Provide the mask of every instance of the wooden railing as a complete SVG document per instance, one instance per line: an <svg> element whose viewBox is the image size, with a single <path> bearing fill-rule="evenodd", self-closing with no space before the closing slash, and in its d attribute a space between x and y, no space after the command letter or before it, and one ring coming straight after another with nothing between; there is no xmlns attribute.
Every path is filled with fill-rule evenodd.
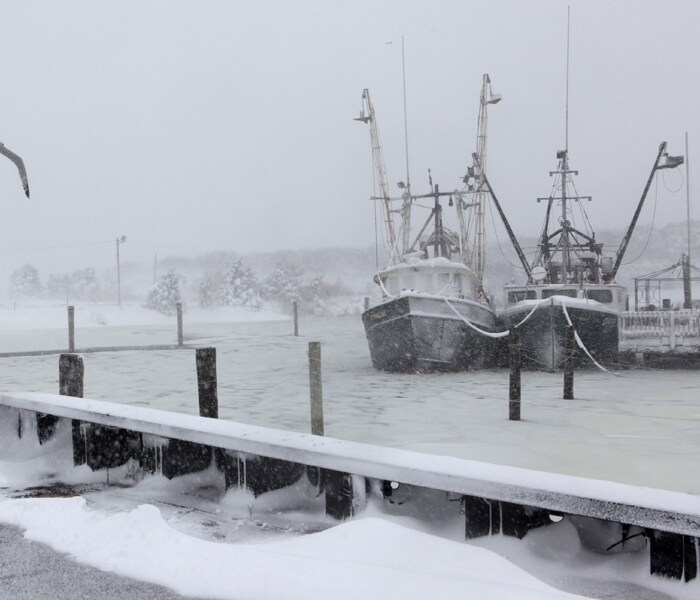
<svg viewBox="0 0 700 600"><path fill-rule="evenodd" d="M465 535L469 538L498 533L522 537L531 529L549 524L551 515L589 518L577 522L585 528L591 519L641 527L650 541L651 573L688 580L696 577L698 538L700 534L700 497L670 491L650 490L622 484L554 474L363 444L326 437L258 427L215 419L73 397L30 393L1 393L0 402L1 447L10 448L27 436L53 453L50 442L72 444L72 466L86 465L92 470L113 469L130 461L138 463L145 474L157 472L169 479L214 468L220 471L228 488L245 487L257 495L296 484L305 478L319 489L313 498L325 498L326 514L339 520L350 517L363 506L359 500L373 490L386 500L399 485L408 486L415 501L415 510L429 521L436 510L435 502L450 503L449 496L459 499L466 518Z"/></svg>

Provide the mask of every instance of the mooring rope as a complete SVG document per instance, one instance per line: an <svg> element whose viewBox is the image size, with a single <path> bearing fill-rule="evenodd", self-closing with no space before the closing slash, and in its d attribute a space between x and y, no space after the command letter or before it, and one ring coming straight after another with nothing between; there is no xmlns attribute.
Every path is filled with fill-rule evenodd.
<svg viewBox="0 0 700 600"><path fill-rule="evenodd" d="M525 323L540 306L548 302L547 300L543 300L543 301L536 303L530 312L517 324L513 327L519 327Z"/></svg>
<svg viewBox="0 0 700 600"><path fill-rule="evenodd" d="M466 324L473 329L479 333L488 337L495 338L502 338L508 336L510 332L507 330L503 332L488 332L481 329L469 321L460 314L449 301L447 298L443 298L445 302L452 311Z"/></svg>
<svg viewBox="0 0 700 600"><path fill-rule="evenodd" d="M601 370L614 376L620 376L620 374L611 372L596 361L592 356L586 347L583 343L578 333L575 328L574 329L574 333L577 344L586 354L593 363ZM574 327L572 322L568 313L565 302L562 299L561 303L562 309L566 319L569 326Z"/></svg>
<svg viewBox="0 0 700 600"><path fill-rule="evenodd" d="M386 289L383 283L382 279L378 274L377 277L380 286L383 292L389 297L393 299L395 299L397 296L390 294Z"/></svg>

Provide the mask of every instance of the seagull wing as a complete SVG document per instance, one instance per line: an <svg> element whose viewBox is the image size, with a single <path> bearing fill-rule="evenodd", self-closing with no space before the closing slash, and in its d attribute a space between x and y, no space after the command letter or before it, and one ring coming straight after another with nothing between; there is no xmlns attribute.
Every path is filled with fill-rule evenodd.
<svg viewBox="0 0 700 600"><path fill-rule="evenodd" d="M27 175L25 166L23 160L19 156L8 149L0 141L0 154L5 156L17 166L22 183L25 194L29 199L30 196Z"/></svg>

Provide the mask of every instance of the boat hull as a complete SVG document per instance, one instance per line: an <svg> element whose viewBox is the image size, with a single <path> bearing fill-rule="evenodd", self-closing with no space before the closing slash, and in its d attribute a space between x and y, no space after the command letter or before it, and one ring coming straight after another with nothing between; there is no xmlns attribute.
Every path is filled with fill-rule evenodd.
<svg viewBox="0 0 700 600"><path fill-rule="evenodd" d="M362 316L373 365L376 369L397 372L454 371L495 367L497 361L498 339L481 334L467 324L454 311L483 331L493 332L497 330L495 314L487 307L475 302L448 298L449 304L441 297L402 296L385 302L366 311Z"/></svg>
<svg viewBox="0 0 700 600"><path fill-rule="evenodd" d="M527 320L518 327L521 345L523 365L529 368L548 370L558 370L564 368L566 331L569 324L561 304L555 303L547 303L538 307ZM566 310L576 331L587 350L599 364L609 366L618 362L618 316L614 311L567 305ZM515 306L502 313L499 318L504 327L509 328L521 323L533 309L533 305L527 304L521 307ZM593 363L583 350L577 347L574 364L578 366L589 366Z"/></svg>

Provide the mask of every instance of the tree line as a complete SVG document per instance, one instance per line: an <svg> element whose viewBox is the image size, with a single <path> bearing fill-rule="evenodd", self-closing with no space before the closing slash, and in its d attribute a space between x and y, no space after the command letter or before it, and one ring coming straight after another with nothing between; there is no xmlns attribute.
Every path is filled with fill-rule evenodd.
<svg viewBox="0 0 700 600"><path fill-rule="evenodd" d="M339 282L328 283L321 274L305 277L303 270L293 261L284 258L277 262L269 275L263 279L240 259L235 258L226 270L205 271L190 289L195 288L196 292L191 299L202 308L231 306L257 312L265 303L273 303L284 309L289 309L296 300L305 312L323 313L325 304L335 298L351 295L351 291ZM50 275L44 286L37 270L32 264L27 264L13 272L10 278L10 297L15 300L33 298L55 298L94 301L109 300L115 289L115 281L100 279L93 268L78 269L69 273ZM177 303L187 304L184 292L187 279L175 269L171 268L161 275L147 292L145 298L145 306L166 314L174 314Z"/></svg>

